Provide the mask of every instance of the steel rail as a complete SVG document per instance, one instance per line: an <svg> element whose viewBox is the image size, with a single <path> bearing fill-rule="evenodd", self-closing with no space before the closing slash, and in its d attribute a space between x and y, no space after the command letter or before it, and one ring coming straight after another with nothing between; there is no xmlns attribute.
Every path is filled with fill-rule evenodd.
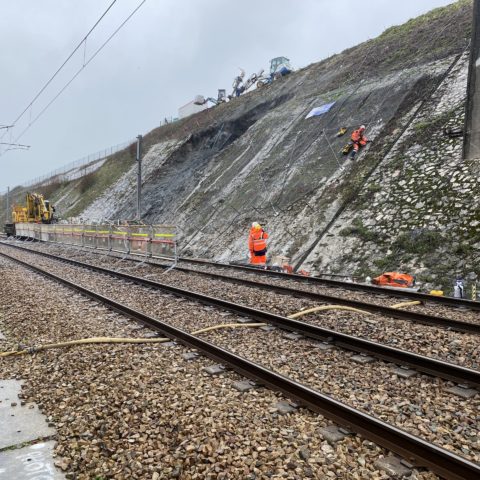
<svg viewBox="0 0 480 480"><path fill-rule="evenodd" d="M480 310L480 302L464 299L431 295L424 293L392 289L385 287L349 282L318 277L305 276L293 273L291 274L256 268L245 265L226 264L200 259L193 259L185 257L180 257L178 262L188 262L201 265L238 270L265 276L276 277L292 281L292 280L304 283L318 284L342 289L357 290L380 295L387 295L402 298L408 298L457 307L463 307L474 310Z"/></svg>
<svg viewBox="0 0 480 480"><path fill-rule="evenodd" d="M471 300L440 296L385 287L327 279L319 277L305 276L294 273L290 274L257 268L246 265L227 264L215 262L203 259L197 259L185 257L179 257L178 262L191 263L213 267L244 271L248 273L280 278L285 280L310 284L318 284L341 289L362 291L378 295L398 297L399 298L409 298L425 302L435 303L451 307L462 307L473 310L480 310L480 302ZM207 274L208 272L180 267L177 262L176 270ZM131 251L130 255L144 257L143 261L130 258L128 260L140 262L145 262L145 257ZM162 264L147 261L148 265L163 266ZM106 252L96 252L93 248L91 251L97 254L103 254ZM42 243L53 244L56 242L50 242L40 241ZM65 246L78 247L78 245L67 245L59 244Z"/></svg>
<svg viewBox="0 0 480 480"><path fill-rule="evenodd" d="M103 274L122 279L143 286L160 290L207 305L215 307L279 327L288 331L300 333L310 338L329 342L347 350L369 354L386 361L410 367L430 375L463 384L467 384L480 389L480 371L399 349L332 330L249 307L192 291L183 289L144 278L131 275L88 264L74 260L41 252L39 255L51 258L57 261L67 263ZM8 258L15 258L1 252L0 254Z"/></svg>
<svg viewBox="0 0 480 480"><path fill-rule="evenodd" d="M246 286L275 292L284 295L307 298L325 303L348 306L373 313L387 316L393 318L439 327L444 327L459 332L480 335L480 321L478 324L454 319L398 309L340 297L275 285L234 277L212 272L199 271L177 266L176 270L188 273L194 272L207 277L216 278L233 283ZM70 260L64 257L53 255L49 253L33 250L15 245L5 244L14 248L51 258L57 259ZM164 265L153 263L148 264L154 266L164 269L169 268Z"/></svg>
<svg viewBox="0 0 480 480"><path fill-rule="evenodd" d="M59 283L96 301L119 313L142 323L187 346L198 350L208 357L225 364L240 374L272 389L278 391L307 408L324 416L379 445L402 456L415 466L426 468L448 480L467 480L480 478L480 466L462 457L358 410L280 374L184 331L115 301L44 270L0 252L0 255L22 266Z"/></svg>
<svg viewBox="0 0 480 480"><path fill-rule="evenodd" d="M441 317L424 313L397 309L381 305L373 304L357 300L350 299L282 286L269 284L210 272L204 272L176 267L179 271L199 273L203 275L221 279L229 282L275 292L280 294L306 298L339 305L349 306L360 309L394 318L430 325L444 327L455 331L480 335L480 323L467 322L446 317Z"/></svg>

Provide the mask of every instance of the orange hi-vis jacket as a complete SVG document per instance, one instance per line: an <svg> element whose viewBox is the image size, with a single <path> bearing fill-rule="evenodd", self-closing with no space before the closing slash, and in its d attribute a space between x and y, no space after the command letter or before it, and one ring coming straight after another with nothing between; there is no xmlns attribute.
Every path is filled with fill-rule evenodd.
<svg viewBox="0 0 480 480"><path fill-rule="evenodd" d="M251 253L255 256L265 256L267 249L267 244L266 240L268 239L268 234L263 229L259 229L251 228L249 236L249 249Z"/></svg>
<svg viewBox="0 0 480 480"><path fill-rule="evenodd" d="M265 266L267 260L266 256L267 248L267 241L268 235L263 229L259 229L251 228L249 236L250 264L254 265Z"/></svg>
<svg viewBox="0 0 480 480"><path fill-rule="evenodd" d="M358 130L353 131L351 135L351 138L352 142L356 143L364 147L367 143L367 138L360 129L356 129Z"/></svg>

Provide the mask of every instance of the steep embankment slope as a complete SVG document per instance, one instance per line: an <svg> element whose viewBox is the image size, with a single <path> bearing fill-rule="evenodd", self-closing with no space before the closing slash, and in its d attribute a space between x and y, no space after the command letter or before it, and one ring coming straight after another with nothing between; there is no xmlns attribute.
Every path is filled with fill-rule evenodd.
<svg viewBox="0 0 480 480"><path fill-rule="evenodd" d="M222 105L153 131L145 137L147 147L144 159L143 218L145 222L172 222L179 226L183 253L222 259L240 259L246 257L246 233L251 220L263 222L271 235L271 252L287 254L300 266L305 265L314 270L356 273L372 273L387 268L406 268L427 273L432 281L450 275L466 252L478 247L475 228L471 230L477 184L470 166L462 164L460 158L460 139L451 139L441 133L445 125L462 126L467 57L464 53L470 36L471 2L462 1L386 31L379 37L299 71L266 87ZM79 215L86 220L134 218L136 171L133 164L128 162L116 181L99 187L94 183L84 191L85 198L97 198L85 208L85 200L78 197L78 188L73 184L60 203L66 215ZM345 161L339 152L346 139L334 136L340 126L354 128L365 123L370 137L373 141L354 164ZM305 116L312 107L334 101L336 105L325 115L306 120ZM448 261L441 267L427 259L448 253ZM465 273L473 268L465 263L462 269ZM108 162L99 171L108 172Z"/></svg>
<svg viewBox="0 0 480 480"><path fill-rule="evenodd" d="M328 231L304 259L306 265L332 272L352 272L358 275L371 275L384 270L401 269L417 273L422 280L445 285L454 275L474 272L478 263L480 244L479 161L462 161L462 138L445 135L444 128L463 127L467 72L467 57L462 56L436 91L422 102L408 127L351 201L346 204L345 209L338 212Z"/></svg>

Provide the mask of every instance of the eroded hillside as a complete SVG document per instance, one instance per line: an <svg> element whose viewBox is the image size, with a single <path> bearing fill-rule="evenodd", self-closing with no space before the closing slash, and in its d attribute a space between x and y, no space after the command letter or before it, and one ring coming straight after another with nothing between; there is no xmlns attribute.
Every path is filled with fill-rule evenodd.
<svg viewBox="0 0 480 480"><path fill-rule="evenodd" d="M251 221L260 221L271 234L271 253L287 254L297 266L315 271L365 275L388 269L408 269L433 285L443 285L458 269L464 274L473 271L479 254L478 163L466 164L461 161L461 138L450 138L442 132L445 126L462 127L463 121L471 19L471 1L462 1L390 29L377 38L301 70L232 101L155 130L145 136L142 220L153 223L175 223L179 229L182 254L228 260L243 260L246 256L246 234ZM136 167L129 149L113 157L88 178L61 185L51 191L64 218L75 217L88 221L127 219L135 217ZM335 136L342 125L351 130L364 123L371 141L355 162L346 161L339 151L348 138ZM331 111L319 117L304 119L311 108L335 101ZM438 256L446 259L440 266Z"/></svg>

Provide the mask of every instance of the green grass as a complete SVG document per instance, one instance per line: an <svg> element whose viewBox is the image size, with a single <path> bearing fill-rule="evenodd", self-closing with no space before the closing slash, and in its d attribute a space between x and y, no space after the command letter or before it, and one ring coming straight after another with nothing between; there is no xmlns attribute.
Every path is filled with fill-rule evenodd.
<svg viewBox="0 0 480 480"><path fill-rule="evenodd" d="M366 189L369 193L374 194L382 190L382 185L375 183L370 183L366 188Z"/></svg>
<svg viewBox="0 0 480 480"><path fill-rule="evenodd" d="M392 39L397 39L403 36L410 35L426 25L444 19L446 15L452 15L454 14L463 8L468 8L468 6L472 5L472 0L460 0L452 4L434 9L418 17L409 20L401 25L391 27L387 29L378 37L374 40L381 42Z"/></svg>
<svg viewBox="0 0 480 480"><path fill-rule="evenodd" d="M397 254L392 254L384 257L373 260L373 265L378 268L379 271L382 272L388 271L397 270L400 263L400 258Z"/></svg>
<svg viewBox="0 0 480 480"><path fill-rule="evenodd" d="M419 122L414 125L414 127L413 127L416 133L419 133L428 128L431 123L432 122L428 122L422 121L424 122Z"/></svg>
<svg viewBox="0 0 480 480"><path fill-rule="evenodd" d="M450 120L456 117L456 116L459 111L463 111L465 105L461 105L454 108L427 121L421 121L415 124L413 128L414 132L414 137L410 139L410 144L416 143L420 143L430 139L432 136L440 131L445 127L446 127Z"/></svg>
<svg viewBox="0 0 480 480"><path fill-rule="evenodd" d="M401 252L413 254L425 254L434 253L436 249L441 246L444 241L443 237L439 232L426 230L422 230L420 231L416 231L400 234L392 244L392 248Z"/></svg>
<svg viewBox="0 0 480 480"><path fill-rule="evenodd" d="M92 172L83 176L80 180L78 186L78 188L81 194L83 194L88 190L94 186L96 182L96 172Z"/></svg>
<svg viewBox="0 0 480 480"><path fill-rule="evenodd" d="M376 233L370 230L365 226L360 218L356 218L352 221L352 225L349 226L343 229L338 234L344 237L351 236L353 235L356 236L364 241L374 241L377 237Z"/></svg>
<svg viewBox="0 0 480 480"><path fill-rule="evenodd" d="M66 217L72 217L77 216L99 197L123 175L127 171L131 168L135 161L129 148L113 155L97 170L79 180L77 187L81 196L80 200L74 204L74 206L66 211L63 216Z"/></svg>

